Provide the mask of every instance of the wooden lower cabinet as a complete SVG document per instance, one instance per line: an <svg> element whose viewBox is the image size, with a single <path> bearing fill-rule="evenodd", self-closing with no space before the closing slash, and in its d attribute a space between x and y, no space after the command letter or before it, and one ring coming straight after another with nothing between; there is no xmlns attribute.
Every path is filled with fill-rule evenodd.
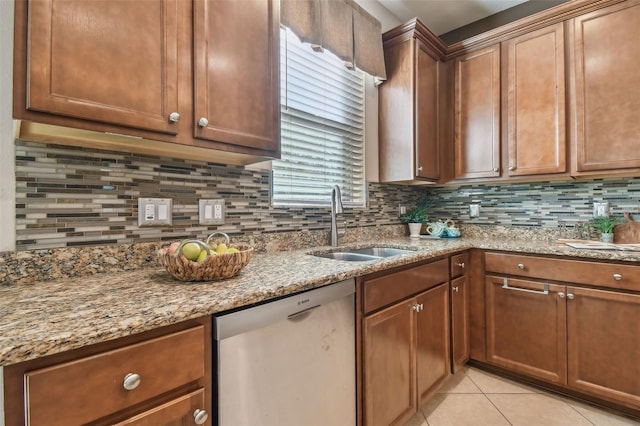
<svg viewBox="0 0 640 426"><path fill-rule="evenodd" d="M456 372L469 360L470 352L469 313L469 294L466 275L451 281L451 333L452 373Z"/></svg>
<svg viewBox="0 0 640 426"><path fill-rule="evenodd" d="M419 405L425 402L428 397L449 375L449 338L449 285L445 282L414 297L405 300L365 317L363 323L363 365L364 425L387 425L404 424L416 411Z"/></svg>
<svg viewBox="0 0 640 426"><path fill-rule="evenodd" d="M446 283L425 292L417 297L417 303L420 309L416 316L416 331L417 335L416 360L418 399L419 406L425 403L430 395L448 378L450 370L450 350L449 285Z"/></svg>
<svg viewBox="0 0 640 426"><path fill-rule="evenodd" d="M416 410L416 391L415 356L416 338L415 331L416 315L412 308L416 303L415 299L409 299L365 318L364 323L364 381L365 425L378 425L401 424L410 418Z"/></svg>
<svg viewBox="0 0 640 426"><path fill-rule="evenodd" d="M564 286L552 285L538 282L492 276L486 278L487 360L496 365L553 383L566 383L566 318L564 298L557 296L565 291Z"/></svg>
<svg viewBox="0 0 640 426"><path fill-rule="evenodd" d="M7 424L45 425L49 426L85 424L100 425L168 425L211 424L211 333L209 316L150 331L137 336L131 336L9 366L4 368L5 418Z"/></svg>
<svg viewBox="0 0 640 426"><path fill-rule="evenodd" d="M485 282L486 362L506 370L553 384L582 396L593 398L600 403L610 402L614 408L625 410L640 417L640 294L637 290L640 283L637 279L640 268L630 264L579 261L502 253L487 253ZM562 275L582 283L550 283L537 275L558 277ZM522 277L513 278L517 270Z"/></svg>
<svg viewBox="0 0 640 426"><path fill-rule="evenodd" d="M568 385L572 388L640 410L640 295L609 291L572 287L567 287L568 379Z"/></svg>

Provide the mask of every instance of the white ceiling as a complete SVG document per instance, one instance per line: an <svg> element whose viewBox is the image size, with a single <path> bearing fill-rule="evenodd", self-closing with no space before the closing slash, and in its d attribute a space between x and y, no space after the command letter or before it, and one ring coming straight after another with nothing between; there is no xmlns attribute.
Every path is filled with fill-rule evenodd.
<svg viewBox="0 0 640 426"><path fill-rule="evenodd" d="M439 35L481 19L501 11L525 2L527 0L377 0L386 9L402 23L416 17L432 31ZM359 2L363 7L367 8L365 3L370 3L376 0L366 0Z"/></svg>

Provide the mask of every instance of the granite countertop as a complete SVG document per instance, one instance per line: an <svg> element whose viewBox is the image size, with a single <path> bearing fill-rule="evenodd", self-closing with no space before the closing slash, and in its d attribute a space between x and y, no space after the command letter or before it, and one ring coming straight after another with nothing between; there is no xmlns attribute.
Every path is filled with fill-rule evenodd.
<svg viewBox="0 0 640 426"><path fill-rule="evenodd" d="M631 262L640 262L640 252L632 252L601 250L576 250L560 244L527 240L508 240L476 236L472 238L446 239L441 240L400 238L359 242L348 247L367 247L381 245L415 250L410 254L364 262L344 262L307 255L311 252L330 251L335 248L328 247L255 255L249 264L234 278L217 282L187 283L174 280L161 267L139 269L127 272L101 274L78 278L68 278L39 283L4 286L0 288L0 365L7 365L86 346L190 319L252 304L289 294L405 264L475 248Z"/></svg>

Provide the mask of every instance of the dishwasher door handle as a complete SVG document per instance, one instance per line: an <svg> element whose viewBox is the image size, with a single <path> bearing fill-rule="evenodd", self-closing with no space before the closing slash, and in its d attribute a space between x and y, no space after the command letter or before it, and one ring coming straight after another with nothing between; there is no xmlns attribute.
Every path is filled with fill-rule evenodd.
<svg viewBox="0 0 640 426"><path fill-rule="evenodd" d="M289 321L296 322L302 321L308 317L311 313L312 311L321 306L321 304L316 305L292 314L288 315L287 318Z"/></svg>

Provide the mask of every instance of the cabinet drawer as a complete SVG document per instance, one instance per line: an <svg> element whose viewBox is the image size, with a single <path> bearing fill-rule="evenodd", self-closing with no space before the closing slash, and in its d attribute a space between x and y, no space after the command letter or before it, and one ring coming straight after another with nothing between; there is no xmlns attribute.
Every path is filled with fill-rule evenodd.
<svg viewBox="0 0 640 426"><path fill-rule="evenodd" d="M468 254L467 252L451 256L451 264L450 269L451 277L454 278L465 274L469 266Z"/></svg>
<svg viewBox="0 0 640 426"><path fill-rule="evenodd" d="M196 410L203 410L205 406L205 393L203 388L188 394L177 398L114 425L117 426L148 425L178 426L195 424L195 414ZM204 418L204 413L199 415ZM210 424L210 421L205 424Z"/></svg>
<svg viewBox="0 0 640 426"><path fill-rule="evenodd" d="M614 264L584 261L558 259L503 253L490 252L485 254L485 270L490 272L558 281L592 285L602 287L640 291L640 267L630 265Z"/></svg>
<svg viewBox="0 0 640 426"><path fill-rule="evenodd" d="M166 392L202 378L205 373L205 335L203 326L198 326L190 329L122 348L70 362L25 373L25 392L27 411L27 423L34 425L57 425L84 424L129 407ZM129 374L138 374L140 378L139 385L131 390L124 389L124 378Z"/></svg>
<svg viewBox="0 0 640 426"><path fill-rule="evenodd" d="M364 286L364 311L367 313L384 306L430 288L441 283L448 281L449 268L448 263L448 259L443 259L438 261L365 281Z"/></svg>

